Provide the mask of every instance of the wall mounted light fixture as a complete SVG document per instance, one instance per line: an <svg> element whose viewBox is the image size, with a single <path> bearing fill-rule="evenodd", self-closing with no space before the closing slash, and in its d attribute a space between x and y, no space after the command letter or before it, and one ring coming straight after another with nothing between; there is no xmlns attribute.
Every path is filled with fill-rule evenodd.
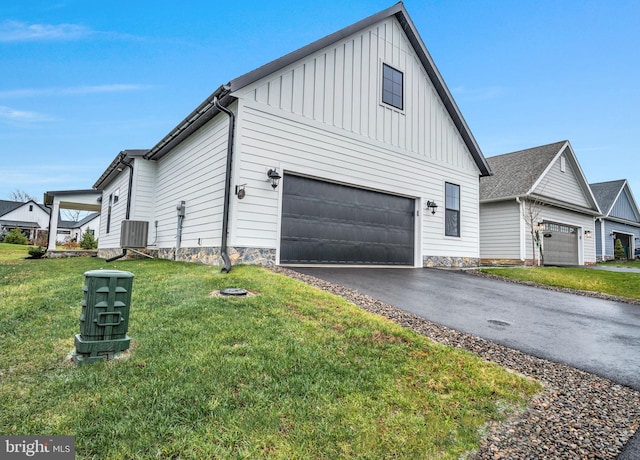
<svg viewBox="0 0 640 460"><path fill-rule="evenodd" d="M436 202L434 201L430 201L429 199L426 204L427 208L430 209L432 214L434 215L436 212L438 206Z"/></svg>
<svg viewBox="0 0 640 460"><path fill-rule="evenodd" d="M592 236L592 232L589 230L585 230L584 233L585 238L591 238Z"/></svg>
<svg viewBox="0 0 640 460"><path fill-rule="evenodd" d="M271 182L271 185L274 190L276 189L278 185L281 178L281 177L276 168L272 168L274 169L269 169L267 173L268 178Z"/></svg>
<svg viewBox="0 0 640 460"><path fill-rule="evenodd" d="M236 185L235 190L235 194L239 197L237 198L241 200L246 196L246 192L245 188L246 184L241 184L243 185Z"/></svg>

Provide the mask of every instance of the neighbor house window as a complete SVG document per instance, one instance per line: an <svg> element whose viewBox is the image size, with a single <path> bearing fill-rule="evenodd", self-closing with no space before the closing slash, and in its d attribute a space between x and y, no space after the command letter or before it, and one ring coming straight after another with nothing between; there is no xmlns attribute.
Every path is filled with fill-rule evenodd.
<svg viewBox="0 0 640 460"><path fill-rule="evenodd" d="M32 212L33 210L33 205L29 205L29 212Z"/></svg>
<svg viewBox="0 0 640 460"><path fill-rule="evenodd" d="M460 186L446 182L445 187L445 235L447 236L460 237Z"/></svg>
<svg viewBox="0 0 640 460"><path fill-rule="evenodd" d="M403 111L403 73L384 63L383 65L382 101L386 104L390 105Z"/></svg>

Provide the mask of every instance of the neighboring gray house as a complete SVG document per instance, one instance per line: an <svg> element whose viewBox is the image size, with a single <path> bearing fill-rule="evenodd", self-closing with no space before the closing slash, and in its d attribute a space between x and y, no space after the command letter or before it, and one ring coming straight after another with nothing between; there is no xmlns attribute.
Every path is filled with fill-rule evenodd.
<svg viewBox="0 0 640 460"><path fill-rule="evenodd" d="M20 202L0 200L0 228L7 231L17 228L21 230L30 240L34 240L38 237L39 233L47 230L49 225L49 213L48 209L32 200L25 202Z"/></svg>
<svg viewBox="0 0 640 460"><path fill-rule="evenodd" d="M102 202L99 257L115 258L128 248L152 252L159 257L221 265L228 271L234 263L289 264L343 264L425 266L476 266L479 262L479 178L490 174L489 167L403 4L398 4L228 82L220 87L150 150L122 151L93 186L102 190Z"/></svg>
<svg viewBox="0 0 640 460"><path fill-rule="evenodd" d="M556 143L487 158L494 176L482 178L480 186L480 255L483 263L536 264L543 262L547 265L590 265L596 263L595 219L602 214L569 142L562 141Z"/></svg>
<svg viewBox="0 0 640 460"><path fill-rule="evenodd" d="M590 186L604 216L596 220L596 254L599 261L614 259L614 246L615 240L620 239L625 250L628 258L634 258L634 249L640 247L640 212L627 181L623 179L614 181L590 184Z"/></svg>

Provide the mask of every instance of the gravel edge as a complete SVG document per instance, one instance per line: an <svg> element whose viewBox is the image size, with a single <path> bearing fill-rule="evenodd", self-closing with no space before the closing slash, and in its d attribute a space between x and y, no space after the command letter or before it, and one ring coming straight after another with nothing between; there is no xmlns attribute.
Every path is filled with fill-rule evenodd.
<svg viewBox="0 0 640 460"><path fill-rule="evenodd" d="M503 423L490 425L485 432L478 451L469 454L467 458L476 460L495 459L614 459L619 455L625 444L640 427L640 392L566 365L540 359L472 335L460 332L434 323L379 301L360 292L276 265L271 270L341 297L365 310L382 316L442 344L467 350L487 360L539 381L544 387L544 391L533 397L525 409L510 415ZM606 298L594 293L585 292L581 295L590 295ZM477 274L490 277L494 275Z"/></svg>

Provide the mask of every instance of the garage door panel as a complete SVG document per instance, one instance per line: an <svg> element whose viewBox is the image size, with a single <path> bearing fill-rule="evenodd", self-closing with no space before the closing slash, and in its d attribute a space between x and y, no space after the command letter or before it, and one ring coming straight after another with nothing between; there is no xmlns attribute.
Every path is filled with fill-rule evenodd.
<svg viewBox="0 0 640 460"><path fill-rule="evenodd" d="M579 264L579 244L577 228L561 224L545 222L544 239L544 261L545 265L575 265Z"/></svg>
<svg viewBox="0 0 640 460"><path fill-rule="evenodd" d="M281 263L386 264L412 265L414 257L414 200L382 193L285 174L283 182L283 205L280 259Z"/></svg>

